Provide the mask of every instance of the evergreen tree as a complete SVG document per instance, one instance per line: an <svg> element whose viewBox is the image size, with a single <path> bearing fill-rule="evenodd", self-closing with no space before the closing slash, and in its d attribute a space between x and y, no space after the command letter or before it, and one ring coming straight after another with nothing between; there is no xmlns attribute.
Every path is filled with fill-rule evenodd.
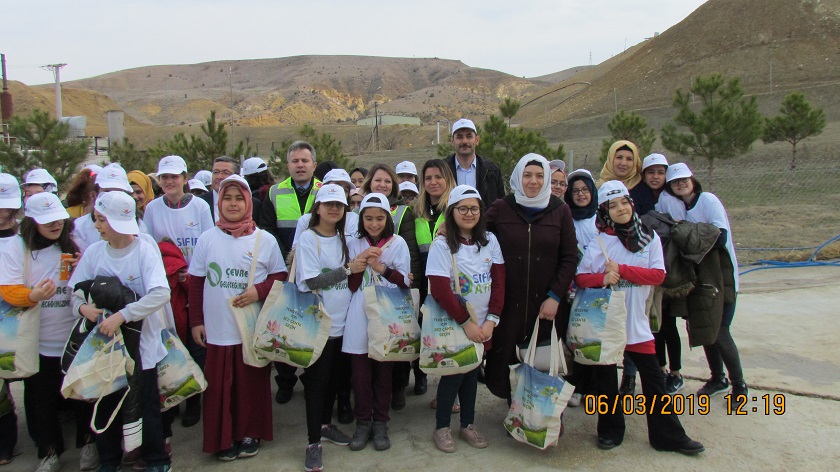
<svg viewBox="0 0 840 472"><path fill-rule="evenodd" d="M620 110L618 113L614 114L607 126L611 134L612 140L603 140L600 160L601 164L605 163L610 146L615 142L621 140L625 140L633 142L637 146L641 159L651 153L656 138L654 129L648 129L646 120L641 116L631 111L628 115L624 110Z"/></svg>
<svg viewBox="0 0 840 472"><path fill-rule="evenodd" d="M109 161L119 163L126 171L139 170L145 173L155 172L159 159L151 156L148 151L137 149L134 143L127 138L124 138L122 143L116 142L110 144L109 155Z"/></svg>
<svg viewBox="0 0 840 472"><path fill-rule="evenodd" d="M516 115L522 104L518 101L513 100L509 97L505 97L504 101L499 104L499 109L502 116L508 120L508 127L510 127L512 117Z"/></svg>
<svg viewBox="0 0 840 472"><path fill-rule="evenodd" d="M303 140L311 144L315 150L316 154L316 162L333 161L338 167L349 171L357 166L356 160L352 160L345 156L342 149L342 143L329 133L324 132L319 134L311 125L307 123L302 126L298 132L299 140ZM272 173L275 177L284 178L288 176L288 169L286 163L286 153L294 140L290 139L285 139L280 142L280 146L275 148L267 163Z"/></svg>
<svg viewBox="0 0 840 472"><path fill-rule="evenodd" d="M792 145L792 152L790 164L790 170L794 170L796 165L796 155L798 142L809 137L821 134L826 125L826 118L823 109L814 109L801 92L793 92L785 97L778 116L766 119L762 140L766 143L781 141L786 141Z"/></svg>

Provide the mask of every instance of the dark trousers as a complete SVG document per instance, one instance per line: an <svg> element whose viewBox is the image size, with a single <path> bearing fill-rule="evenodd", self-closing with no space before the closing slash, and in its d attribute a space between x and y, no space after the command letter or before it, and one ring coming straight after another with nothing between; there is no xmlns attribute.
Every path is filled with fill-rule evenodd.
<svg viewBox="0 0 840 472"><path fill-rule="evenodd" d="M318 360L304 371L300 378L304 386L304 394L306 409L307 431L309 444L314 444L320 441L322 424L330 424L332 419L332 410L336 399L338 382L337 375L334 375L334 366L341 361L341 349L343 337L329 338Z"/></svg>
<svg viewBox="0 0 840 472"><path fill-rule="evenodd" d="M389 412L392 390L392 372L395 362L381 362L370 358L365 354L350 354L352 369L352 383L355 403L354 410L354 416L357 421L377 421L386 422L390 421Z"/></svg>
<svg viewBox="0 0 840 472"><path fill-rule="evenodd" d="M725 378L724 363L728 372L731 383L738 384L744 381L743 372L738 349L730 332L730 327L734 317L736 303L724 303L723 314L720 331L716 342L711 345L703 346L711 372L713 378Z"/></svg>
<svg viewBox="0 0 840 472"><path fill-rule="evenodd" d="M461 408L460 417L460 424L462 428L475 423L475 406L477 393L478 367L466 373L444 376L440 378L437 391L436 421L436 429L450 427L452 408L457 397L460 401Z"/></svg>
<svg viewBox="0 0 840 472"><path fill-rule="evenodd" d="M10 410L4 415L0 416L0 459L6 457L11 458L18 440L17 416L15 412L13 399L6 379L0 392L0 397L7 397L4 401Z"/></svg>
<svg viewBox="0 0 840 472"><path fill-rule="evenodd" d="M165 450L165 441L164 428L161 411L158 385L157 368L142 370L142 393L139 406L142 413L142 437L141 456L149 467L170 464L171 460ZM123 430L120 414L106 430L95 437L101 466L120 466L123 454L122 445ZM125 391L119 390L103 398L99 406L95 424L100 427L106 423L111 414L117 406ZM124 404L122 408L130 407Z"/></svg>
<svg viewBox="0 0 840 472"><path fill-rule="evenodd" d="M291 391L294 387L298 380L296 373L297 367L279 362L274 362L274 366L278 375L275 376L275 382L280 390L287 390Z"/></svg>
<svg viewBox="0 0 840 472"><path fill-rule="evenodd" d="M572 373L566 378L570 383L575 386L575 393L583 395L591 393L593 384L593 371L590 366L574 362L571 368Z"/></svg>
<svg viewBox="0 0 840 472"><path fill-rule="evenodd" d="M660 331L654 334L657 359L661 369L668 365L671 372L681 370L681 341L677 325L677 318L664 313L662 317Z"/></svg>
<svg viewBox="0 0 840 472"><path fill-rule="evenodd" d="M38 457L42 458L52 453L60 455L65 451L65 447L59 415L59 408L63 398L60 392L64 377L61 368L61 358L39 355L39 372L23 380L24 384L24 407L30 434L38 448ZM86 402L78 401L72 401L75 412L76 434L76 446L81 447L93 441L93 435L89 426L92 413L92 405Z"/></svg>
<svg viewBox="0 0 840 472"><path fill-rule="evenodd" d="M673 414L672 405L663 403L660 398L666 396L664 383L665 377L659 366L655 355L625 351L637 367L641 382L644 399L649 441L652 447L658 450L677 450L689 440L677 416ZM599 438L610 439L619 445L623 440L625 425L623 408L619 407L615 413L599 414L597 430ZM610 410L618 394L616 377L617 369L615 365L607 366L592 366L595 378L596 395L606 395ZM640 400L636 400L636 407L639 408ZM655 409L649 406L655 404ZM662 405L666 405L663 412Z"/></svg>

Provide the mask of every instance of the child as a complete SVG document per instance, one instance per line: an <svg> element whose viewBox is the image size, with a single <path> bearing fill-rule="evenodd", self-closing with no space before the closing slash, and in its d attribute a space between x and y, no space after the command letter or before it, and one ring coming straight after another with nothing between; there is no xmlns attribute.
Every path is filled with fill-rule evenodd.
<svg viewBox="0 0 840 472"><path fill-rule="evenodd" d="M645 309L645 304L652 287L661 283L665 276L664 264L661 243L655 232L643 226L635 212L633 202L623 182L614 180L603 183L598 192L597 226L600 233L588 246L578 267L575 283L583 289L611 285L625 293L627 341L625 352L637 367L640 374L646 405L652 405L653 399L665 395L664 375L656 359L654 341ZM659 451L675 451L688 455L695 455L705 450L702 444L689 438L684 431L677 416L659 407L653 408L646 408L650 444ZM598 448L611 449L621 444L625 429L623 412L598 414ZM616 383L617 367L613 365L592 366L595 395L606 395L611 406L618 395ZM601 241L607 252L603 251Z"/></svg>
<svg viewBox="0 0 840 472"><path fill-rule="evenodd" d="M4 246L16 236L19 225L17 216L21 208L21 193L18 180L12 175L0 172L0 252ZM7 380L0 389L0 399L5 395L9 396L11 408L5 414L0 410L0 465L5 465L12 461L15 447L17 443L17 419Z"/></svg>
<svg viewBox="0 0 840 472"><path fill-rule="evenodd" d="M397 183L410 182L416 185L418 177L416 166L413 162L409 161L402 161L396 165L395 171L398 180Z"/></svg>
<svg viewBox="0 0 840 472"><path fill-rule="evenodd" d="M366 265L366 271L351 275L348 282L350 290L354 292L348 312L342 351L350 354L353 390L356 405L354 415L357 422L356 430L350 442L350 449L355 451L363 449L372 435L375 450L384 450L390 447L387 431L391 393L393 362L381 362L368 358L367 317L365 311L364 287L374 284L372 272L379 274L384 286L406 288L411 287L407 275L410 270L410 256L407 245L401 237L395 234L387 197L378 193L370 193L363 198L359 215L361 222L356 238L351 239L348 244L350 258L355 262Z"/></svg>
<svg viewBox="0 0 840 472"><path fill-rule="evenodd" d="M403 200L407 204L412 204L418 198L419 192L417 185L410 181L405 181L399 184L400 195Z"/></svg>
<svg viewBox="0 0 840 472"><path fill-rule="evenodd" d="M141 457L150 472L166 472L170 470L171 459L165 448L165 437L160 405L157 364L167 355L160 336L164 325L159 313L169 300L170 292L159 250L151 244L136 236L139 231L135 215L136 204L132 197L122 192L109 192L99 196L94 206L95 224L103 239L91 245L80 260L68 284L72 287L81 282L93 279L97 276L115 276L126 287L134 291L140 298L107 318L99 324L99 331L107 336L113 336L123 323L142 321L139 366L142 370L142 391L139 408L142 413L142 436ZM95 436L101 464L99 471L114 472L121 469L123 425L116 421L102 433ZM103 311L74 293L72 300L74 313L95 322ZM120 390L103 398L99 408L98 418L103 419L116 408L124 393Z"/></svg>
<svg viewBox="0 0 840 472"><path fill-rule="evenodd" d="M258 253L253 253L258 232L252 217L252 195L244 178L234 174L222 181L219 191L218 208L219 219L215 227L200 236L190 267L190 323L195 342L207 349L206 372L208 384L204 405L204 452L214 454L223 462L258 454L261 439L272 440L272 412L270 378L271 366L259 368L246 365L243 360L243 342L227 300L236 295L235 307L243 307L266 298L275 280L286 280L288 274L276 239L266 232L262 232ZM214 282L207 277L214 267L222 267L220 278ZM253 258L257 260L251 288L247 284Z"/></svg>
<svg viewBox="0 0 840 472"><path fill-rule="evenodd" d="M494 329L498 324L504 298L504 262L499 244L493 234L486 232L485 208L477 189L467 185L459 185L450 192L445 217L446 236L437 236L430 248L426 272L430 286L430 294L453 319L461 324L468 338L474 342L483 342L488 349ZM457 396L461 403L459 436L475 448L487 448L487 441L474 427L478 372L477 366L471 372L440 377L437 393L436 427L433 437L436 446L442 451L450 453L456 450L450 427L451 411ZM465 306L464 300L472 305L478 318L478 323L471 320ZM452 260L453 253L458 266L458 273L454 275ZM458 294L453 294L453 285Z"/></svg>

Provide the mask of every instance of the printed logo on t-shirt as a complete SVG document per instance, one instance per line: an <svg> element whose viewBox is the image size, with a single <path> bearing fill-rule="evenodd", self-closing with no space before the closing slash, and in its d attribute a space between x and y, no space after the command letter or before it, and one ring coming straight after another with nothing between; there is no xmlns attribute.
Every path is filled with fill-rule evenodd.
<svg viewBox="0 0 840 472"><path fill-rule="evenodd" d="M332 285L328 286L323 289L324 291L331 290L345 290L349 289L347 279ZM326 273L330 272L335 269L323 268L321 273Z"/></svg>
<svg viewBox="0 0 840 472"><path fill-rule="evenodd" d="M189 221L186 225L187 228L191 230L196 228L200 225L199 224L193 221Z"/></svg>
<svg viewBox="0 0 840 472"><path fill-rule="evenodd" d="M222 271L220 266L216 262L211 262L208 266L208 271L206 276L207 280L211 287L217 287L221 281L222 275Z"/></svg>
<svg viewBox="0 0 840 472"><path fill-rule="evenodd" d="M132 284L136 283L140 281L142 277L141 276L137 276L129 275L126 279L128 283Z"/></svg>
<svg viewBox="0 0 840 472"><path fill-rule="evenodd" d="M466 296L471 293L479 294L488 293L490 292L492 279L489 271L468 276L460 271L459 270L458 279L461 295Z"/></svg>
<svg viewBox="0 0 840 472"><path fill-rule="evenodd" d="M245 290L247 287L247 282L249 271L244 269L232 268L223 269L217 262L210 262L208 265L207 279L211 287L229 288L237 290Z"/></svg>

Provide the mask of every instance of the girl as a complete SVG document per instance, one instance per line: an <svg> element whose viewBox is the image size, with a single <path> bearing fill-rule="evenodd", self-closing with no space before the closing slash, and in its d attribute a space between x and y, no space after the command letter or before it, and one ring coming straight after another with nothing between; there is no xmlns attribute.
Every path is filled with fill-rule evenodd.
<svg viewBox="0 0 840 472"><path fill-rule="evenodd" d="M93 243L82 257L69 282L70 287L101 275L117 277L124 286L134 291L140 298L107 318L99 324L99 331L108 336L113 336L123 323L142 321L139 365L142 369L142 391L139 408L142 413L142 437L141 456L149 472L168 472L171 461L165 447L165 435L160 406L157 365L167 354L161 340L161 332L164 328L163 321L158 314L169 300L170 291L159 251L151 244L137 237L139 230L135 215L136 202L124 192L109 192L98 196L94 208L95 224L103 240ZM123 453L122 449L123 425L116 421L102 433L95 436L101 462L100 471L114 472L120 469ZM74 313L95 322L103 311L74 293L72 300ZM97 424L103 424L106 416L117 407L124 393L121 389L103 398L100 404Z"/></svg>
<svg viewBox="0 0 840 472"><path fill-rule="evenodd" d="M0 173L0 251L3 251L3 247L16 236L19 225L17 217L21 207L21 193L18 180L10 174ZM8 412L0 415L0 465L11 463L17 441L17 417L13 407ZM6 395L10 397L8 382L4 381L0 391L0 396Z"/></svg>
<svg viewBox="0 0 840 472"><path fill-rule="evenodd" d="M664 280L665 274L661 243L656 233L642 225L634 210L633 202L624 184L618 181L603 183L598 193L599 204L596 223L600 234L588 247L579 265L575 282L579 287L587 288L611 285L625 293L627 342L625 353L639 369L646 404L652 405L655 398L665 395L664 376L656 360L654 343L644 305L653 286L658 285ZM691 456L704 451L703 445L691 439L685 434L678 417L666 408L647 408L648 435L651 446L660 451L677 451ZM623 413L598 414L598 448L610 449L622 443L625 429ZM617 369L615 364L592 366L595 395L606 395L610 405L617 400L616 377Z"/></svg>
<svg viewBox="0 0 840 472"><path fill-rule="evenodd" d="M738 266L729 220L725 209L720 201L713 193L703 192L701 185L694 177L687 165L680 163L669 166L666 176L667 184L666 191L682 200L686 210L686 220L696 223L702 222L712 224L720 228L720 235L716 244L717 248L725 248L728 256L721 259L724 283L724 294L723 315L717 340L714 344L703 346L711 372L711 377L697 394L712 395L723 392L732 387L732 397L738 399L740 395L745 402L748 389L744 379L738 349L730 332L730 327L734 317L737 293L739 289ZM723 369L724 363L729 374L728 382Z"/></svg>
<svg viewBox="0 0 840 472"><path fill-rule="evenodd" d="M252 457L258 453L261 440L272 440L272 417L270 380L271 366L259 368L243 364L243 343L232 312L228 306L228 299L235 296L234 306L243 307L266 298L275 280L286 280L288 274L276 239L266 232L262 232L258 253L253 253L258 231L252 218L252 196L246 181L238 175L234 174L222 181L219 191L218 211L220 216L215 228L200 235L190 267L190 324L195 342L207 350L206 367L208 389L205 394L204 411L204 452L214 454L221 460L228 461L243 457ZM215 282L207 277L214 267L222 267L221 278ZM257 260L251 288L247 284L253 257Z"/></svg>
<svg viewBox="0 0 840 472"><path fill-rule="evenodd" d="M84 168L75 176L67 193L65 201L66 202L68 214L73 218L78 218L90 213L97 194L95 190L95 178L97 173L88 168Z"/></svg>
<svg viewBox="0 0 840 472"><path fill-rule="evenodd" d="M56 179L46 170L39 167L28 172L25 178L24 182L21 186L23 193L23 200L24 206L29 197L42 192L57 193L58 189Z"/></svg>
<svg viewBox="0 0 840 472"><path fill-rule="evenodd" d="M126 174L133 192L131 195L134 199L137 205L137 214L140 219L142 219L144 214L145 208L155 197L152 181L146 174L138 170L132 170Z"/></svg>
<svg viewBox="0 0 840 472"><path fill-rule="evenodd" d="M353 169L349 173L351 178L351 182L358 188L361 188L363 183L365 179L368 174L368 170L365 168L358 167Z"/></svg>
<svg viewBox="0 0 840 472"><path fill-rule="evenodd" d="M452 318L460 324L471 341L484 343L489 349L494 328L498 325L502 311L504 296L505 270L501 249L494 235L486 231L485 209L477 189L467 185L459 185L450 192L445 220L446 236L437 236L430 249L426 273L430 283L430 294ZM437 392L436 427L433 437L436 447L442 451L450 453L456 450L450 427L451 409L457 396L461 403L459 436L475 448L487 448L487 441L474 427L478 372L477 368L469 372L441 377ZM471 320L463 301L471 303L478 318L478 322ZM457 263L458 273L453 273L453 254ZM453 293L454 286L459 295Z"/></svg>
<svg viewBox="0 0 840 472"><path fill-rule="evenodd" d="M61 370L61 359L66 341L75 322L70 303L71 297L67 279L70 275L61 269L62 254L71 254L70 264L76 264L79 249L71 239L72 221L56 195L47 191L31 196L25 204L25 215L20 224L19 235L6 242L0 255L0 264L4 269L0 274L0 294L5 301L13 306L30 307L40 303L39 372L24 380L24 405L31 436L36 440L40 460L39 471L52 472L60 468L59 458L65 449L59 415L59 406L62 401L60 391L64 376ZM92 404L72 400L76 414L76 445L82 448L79 467L86 471L97 467L98 460L92 432L89 427L92 410Z"/></svg>
<svg viewBox="0 0 840 472"><path fill-rule="evenodd" d="M323 299L323 304L332 321L329 339L326 343L318 360L304 371L301 379L304 385L308 440L305 462L305 471L323 470L321 440L344 446L349 444L350 438L331 423L333 406L335 402L339 372L346 367L341 365L341 349L348 307L352 295L348 287L347 278L353 273L360 273L366 268L362 262L350 259L344 232L346 218L347 202L344 190L340 185L326 184L319 189L312 207L309 229L302 234L297 246L296 282L300 291L318 290Z"/></svg>
<svg viewBox="0 0 840 472"><path fill-rule="evenodd" d="M409 161L404 161L397 164L396 169L396 173L398 180L398 184L405 182L410 182L416 185L417 183L417 171L416 166L413 162Z"/></svg>
<svg viewBox="0 0 840 472"><path fill-rule="evenodd" d="M410 257L406 243L401 237L395 236L387 196L377 193L369 193L364 198L359 216L362 222L355 237L347 243L351 260L367 266L365 271L351 275L348 282L350 290L354 293L348 312L342 351L351 355L353 390L356 404L354 414L357 424L356 430L350 443L350 450L362 450L372 436L375 450L384 450L390 447L387 429L391 396L393 362L381 362L368 358L367 318L365 311L364 288L373 284L372 276L374 271L381 276L383 286L407 288L411 285L407 276L410 264Z"/></svg>
<svg viewBox="0 0 840 472"><path fill-rule="evenodd" d="M551 174L551 194L563 200L567 185L567 179L565 171L565 162L561 160L554 160L549 163Z"/></svg>

